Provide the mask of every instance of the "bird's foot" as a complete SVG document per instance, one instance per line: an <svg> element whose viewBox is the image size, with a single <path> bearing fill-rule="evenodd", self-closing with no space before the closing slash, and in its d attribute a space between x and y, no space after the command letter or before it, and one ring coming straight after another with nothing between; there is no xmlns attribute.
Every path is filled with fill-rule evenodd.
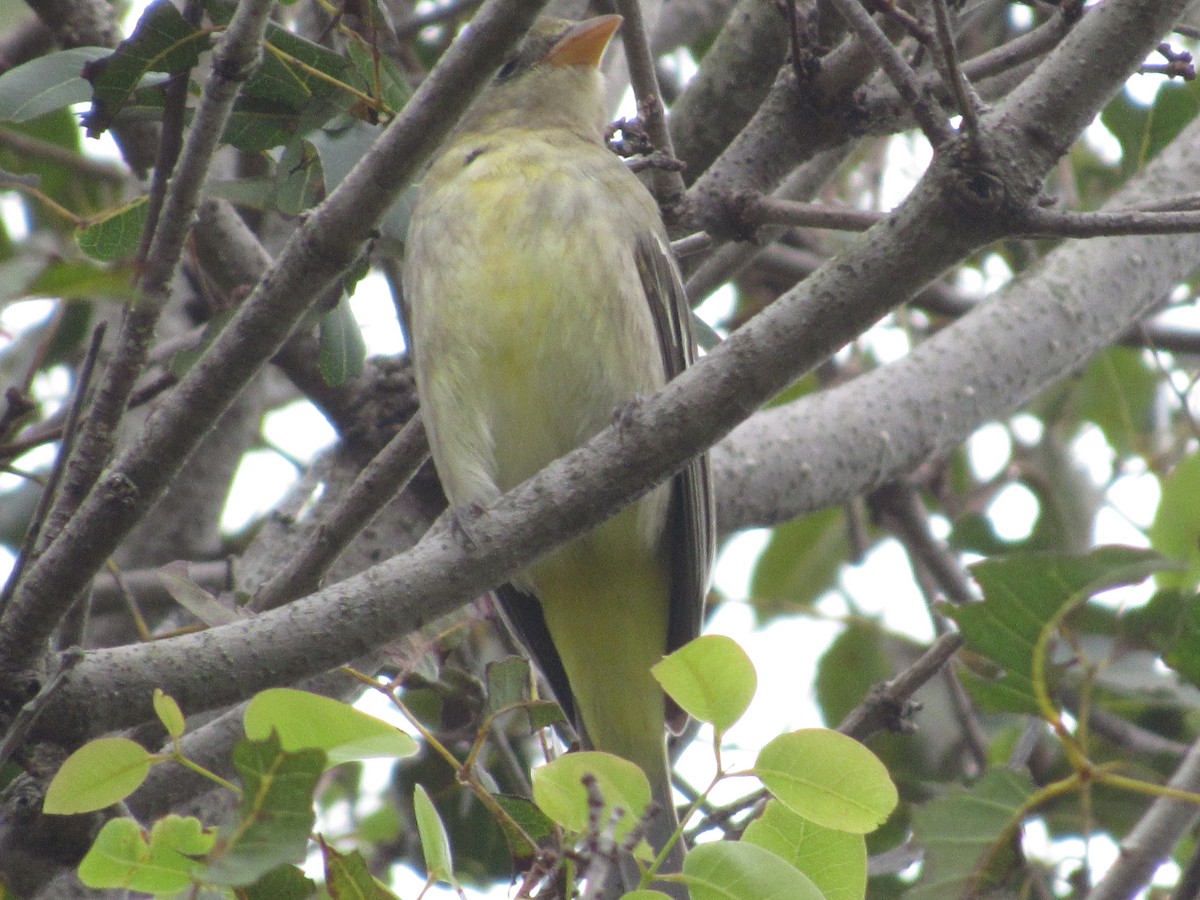
<svg viewBox="0 0 1200 900"><path fill-rule="evenodd" d="M617 406L613 411L612 419L614 427L624 428L633 424L636 418L637 413L645 401L645 397L640 394L635 394L630 400Z"/></svg>
<svg viewBox="0 0 1200 900"><path fill-rule="evenodd" d="M454 509L449 515L449 531L459 539L467 550L474 551L477 547L477 543L472 533L472 524L484 511L483 506L477 503L472 503Z"/></svg>

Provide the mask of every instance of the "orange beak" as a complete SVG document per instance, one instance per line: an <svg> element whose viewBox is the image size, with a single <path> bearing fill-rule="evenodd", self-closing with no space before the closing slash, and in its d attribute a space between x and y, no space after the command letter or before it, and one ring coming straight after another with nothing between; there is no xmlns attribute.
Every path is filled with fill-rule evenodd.
<svg viewBox="0 0 1200 900"><path fill-rule="evenodd" d="M547 55L546 62L556 68L580 65L585 65L598 68L607 47L623 20L620 15L603 15L579 22L566 31Z"/></svg>

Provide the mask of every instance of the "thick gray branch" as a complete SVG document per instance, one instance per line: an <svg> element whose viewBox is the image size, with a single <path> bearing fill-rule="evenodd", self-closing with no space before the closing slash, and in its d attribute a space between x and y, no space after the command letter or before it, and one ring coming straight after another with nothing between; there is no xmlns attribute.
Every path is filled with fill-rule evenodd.
<svg viewBox="0 0 1200 900"><path fill-rule="evenodd" d="M962 319L938 333L901 360L839 387L753 417L715 451L714 466L719 492L718 520L723 531L775 524L870 491L961 442L982 423L1011 415L1030 397L1074 371L1085 360L1116 340L1195 269L1200 253L1200 234L1109 238L1064 244ZM1200 122L1194 122L1109 204L1115 207L1147 204L1200 189Z"/></svg>

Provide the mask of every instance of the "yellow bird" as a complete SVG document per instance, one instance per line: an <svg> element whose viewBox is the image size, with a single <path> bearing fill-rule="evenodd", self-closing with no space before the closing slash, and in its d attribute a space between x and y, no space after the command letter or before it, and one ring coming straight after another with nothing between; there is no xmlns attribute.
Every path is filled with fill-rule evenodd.
<svg viewBox="0 0 1200 900"><path fill-rule="evenodd" d="M454 508L488 504L613 423L615 411L658 390L696 358L689 309L656 203L641 183L605 145L604 89L599 63L622 18L609 15L578 22L542 19L476 102L428 171L411 218L403 282L409 304L419 396L436 466ZM587 746L617 754L644 769L661 810L648 835L657 850L676 827L664 737L664 714L675 729L683 725L683 713L668 704L649 670L661 657L698 635L714 544L711 487L707 458L697 458L681 473L594 530L537 561L496 593L512 630L536 661ZM669 868L680 865L681 850L669 860Z"/></svg>

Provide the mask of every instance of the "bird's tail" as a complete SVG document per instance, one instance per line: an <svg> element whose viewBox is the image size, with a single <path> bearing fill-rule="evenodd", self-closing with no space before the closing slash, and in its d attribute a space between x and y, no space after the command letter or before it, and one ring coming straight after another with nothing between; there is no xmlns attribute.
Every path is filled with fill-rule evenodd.
<svg viewBox="0 0 1200 900"><path fill-rule="evenodd" d="M646 838L655 852L659 854L678 829L679 823L675 808L670 780L669 769L664 750L663 761L657 773L647 772L651 782L652 799L658 810L648 824ZM659 871L664 874L679 873L682 869L685 851L683 840L681 836L670 848ZM669 882L656 882L651 886L677 900L688 900L688 893L685 885ZM626 890L633 889L626 885Z"/></svg>

